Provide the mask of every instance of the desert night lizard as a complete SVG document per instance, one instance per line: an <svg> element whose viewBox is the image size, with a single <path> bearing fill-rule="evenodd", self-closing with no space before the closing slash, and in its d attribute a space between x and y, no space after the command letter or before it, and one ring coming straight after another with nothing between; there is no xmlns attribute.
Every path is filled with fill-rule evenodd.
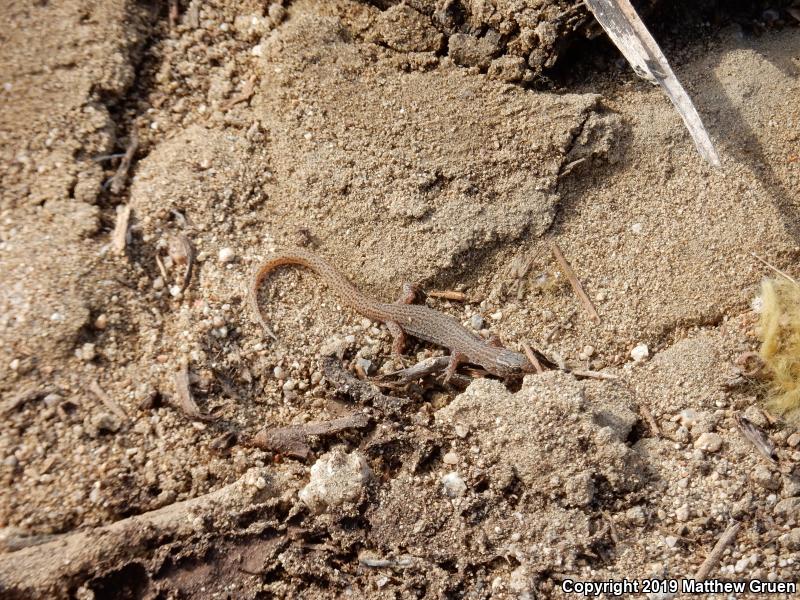
<svg viewBox="0 0 800 600"><path fill-rule="evenodd" d="M283 248L276 251L273 257L260 265L252 280L249 292L249 302L256 318L260 324L266 327L257 299L258 290L265 277L276 268L283 265L301 265L314 271L337 294L341 301L369 319L386 323L394 339L393 351L401 355L405 342L405 336L409 335L449 349L451 353L446 375L447 380L462 362L477 365L491 374L504 378L535 371L525 355L505 348L496 341L486 341L465 328L451 316L422 305L411 304L415 293L410 286L405 286L403 298L394 303L386 303L375 300L363 294L339 271L325 259L311 251L300 248Z"/></svg>

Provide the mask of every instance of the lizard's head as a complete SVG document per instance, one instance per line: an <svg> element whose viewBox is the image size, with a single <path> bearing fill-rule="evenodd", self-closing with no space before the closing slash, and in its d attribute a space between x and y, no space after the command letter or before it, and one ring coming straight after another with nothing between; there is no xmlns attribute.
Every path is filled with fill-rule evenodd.
<svg viewBox="0 0 800 600"><path fill-rule="evenodd" d="M502 377L507 377L520 374L533 372L536 370L525 355L508 349L503 349L495 356L496 374Z"/></svg>

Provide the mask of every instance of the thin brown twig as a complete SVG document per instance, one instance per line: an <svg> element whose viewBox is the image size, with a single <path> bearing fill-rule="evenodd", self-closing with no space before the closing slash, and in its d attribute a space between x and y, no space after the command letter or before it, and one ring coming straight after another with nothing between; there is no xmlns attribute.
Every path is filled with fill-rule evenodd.
<svg viewBox="0 0 800 600"><path fill-rule="evenodd" d="M557 244L551 241L550 248L562 272L566 277L587 312L594 321L599 322L600 318L591 300L584 290L582 285L571 266L565 258Z"/></svg>
<svg viewBox="0 0 800 600"><path fill-rule="evenodd" d="M187 362L183 361L179 370L175 373L174 378L176 397L176 407L180 409L185 415L194 420L211 421L217 418L212 415L206 415L201 412L193 397L190 389L189 372Z"/></svg>
<svg viewBox="0 0 800 600"><path fill-rule="evenodd" d="M527 343L523 342L522 346L526 356L533 366L538 374L544 373L544 370L538 359L535 354L531 348Z"/></svg>
<svg viewBox="0 0 800 600"><path fill-rule="evenodd" d="M452 290L433 290L425 293L429 297L444 299L453 301L462 302L466 301L467 297L465 293Z"/></svg>
<svg viewBox="0 0 800 600"><path fill-rule="evenodd" d="M619 376L608 373L598 371L590 370L571 370L570 372L575 376L581 378L590 378L595 379L612 381L616 381L621 380Z"/></svg>
<svg viewBox="0 0 800 600"><path fill-rule="evenodd" d="M694 577L695 581L704 581L719 562L726 548L735 541L737 535L741 527L741 523L737 522L727 528L715 545L707 557L698 569Z"/></svg>
<svg viewBox="0 0 800 600"><path fill-rule="evenodd" d="M119 194L123 191L131 164L139 145L138 135L135 128L132 128L131 131L129 144L114 176L112 177L110 189L113 194Z"/></svg>

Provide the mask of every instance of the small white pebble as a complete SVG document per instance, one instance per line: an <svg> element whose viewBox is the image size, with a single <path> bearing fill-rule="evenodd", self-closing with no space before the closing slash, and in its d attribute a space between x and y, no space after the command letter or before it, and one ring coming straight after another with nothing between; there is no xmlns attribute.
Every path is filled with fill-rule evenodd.
<svg viewBox="0 0 800 600"><path fill-rule="evenodd" d="M664 540L665 544L670 548L674 548L677 544L678 542L678 538L674 536L666 536Z"/></svg>
<svg viewBox="0 0 800 600"><path fill-rule="evenodd" d="M639 343L633 348L630 353L632 359L636 362L641 362L649 357L649 349L647 345L643 343Z"/></svg>
<svg viewBox="0 0 800 600"><path fill-rule="evenodd" d="M467 488L465 481L457 472L450 472L442 476L441 480L444 490L448 497L453 498L460 496L463 496Z"/></svg>
<svg viewBox="0 0 800 600"><path fill-rule="evenodd" d="M275 378L280 380L283 379L285 374L283 368L280 366L276 366L273 370L273 374Z"/></svg>
<svg viewBox="0 0 800 600"><path fill-rule="evenodd" d="M17 371L19 368L20 364L20 360L18 359L13 359L9 364L9 368L13 371Z"/></svg>
<svg viewBox="0 0 800 600"><path fill-rule="evenodd" d="M225 247L219 250L219 258L220 262L225 263L230 263L235 259L236 255L234 249L227 247Z"/></svg>
<svg viewBox="0 0 800 600"><path fill-rule="evenodd" d="M177 285L172 285L169 289L170 295L176 298L180 297L182 293L182 291L181 286L176 284Z"/></svg>
<svg viewBox="0 0 800 600"><path fill-rule="evenodd" d="M160 290L164 288L165 284L164 280L160 275L153 280L152 285L155 290Z"/></svg>
<svg viewBox="0 0 800 600"><path fill-rule="evenodd" d="M716 452L722 447L722 439L718 434L710 432L703 432L697 439L694 444L695 448L708 452Z"/></svg>
<svg viewBox="0 0 800 600"><path fill-rule="evenodd" d="M642 233L643 228L642 224L637 222L631 225L631 230L634 234L638 235Z"/></svg>
<svg viewBox="0 0 800 600"><path fill-rule="evenodd" d="M449 452L444 455L443 460L444 463L450 465L457 465L460 459L457 453L453 452Z"/></svg>
<svg viewBox="0 0 800 600"><path fill-rule="evenodd" d="M251 55L257 57L261 57L263 54L263 48L261 44L258 44L251 49Z"/></svg>

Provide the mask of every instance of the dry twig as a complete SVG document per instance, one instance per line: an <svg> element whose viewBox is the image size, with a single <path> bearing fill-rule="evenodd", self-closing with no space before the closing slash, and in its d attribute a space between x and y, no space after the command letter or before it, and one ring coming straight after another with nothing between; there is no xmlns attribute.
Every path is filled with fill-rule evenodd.
<svg viewBox="0 0 800 600"><path fill-rule="evenodd" d="M426 292L426 295L430 297L444 299L453 301L462 302L466 301L467 297L465 293L457 291L451 290L433 290Z"/></svg>
<svg viewBox="0 0 800 600"><path fill-rule="evenodd" d="M107 409L113 413L123 422L127 422L128 418L126 413L118 403L108 396L108 395L100 386L96 380L92 380L89 384L89 389L101 402Z"/></svg>
<svg viewBox="0 0 800 600"><path fill-rule="evenodd" d="M0 416L5 416L11 413L24 404L28 402L36 400L56 391L55 388L46 388L42 390L36 389L33 385L22 390L17 394L6 400L0 406Z"/></svg>
<svg viewBox="0 0 800 600"><path fill-rule="evenodd" d="M138 135L135 128L132 128L131 131L129 144L114 176L112 177L110 187L112 193L116 195L121 193L124 189L130 167L139 144Z"/></svg>
<svg viewBox="0 0 800 600"><path fill-rule="evenodd" d="M131 209L130 205L125 204L123 205L118 205L116 211L117 217L111 240L111 246L114 252L121 255L125 253L127 243Z"/></svg>
<svg viewBox="0 0 800 600"><path fill-rule="evenodd" d="M633 68L637 75L660 85L679 113L692 137L696 147L701 156L713 166L720 167L720 160L705 128L691 100L672 70L661 50L628 0L586 0L587 5L605 31Z"/></svg>
<svg viewBox="0 0 800 600"><path fill-rule="evenodd" d="M565 258L557 244L551 241L550 248L562 272L566 277L587 312L594 321L599 322L600 318L591 300L584 290L582 285L571 266Z"/></svg>
<svg viewBox="0 0 800 600"><path fill-rule="evenodd" d="M704 581L719 562L726 548L735 541L741 526L741 523L736 522L727 528L715 545L710 553L698 569L694 577L695 581Z"/></svg>
<svg viewBox="0 0 800 600"><path fill-rule="evenodd" d="M523 342L522 346L526 356L535 369L538 374L543 374L544 370L535 353L528 344Z"/></svg>
<svg viewBox="0 0 800 600"><path fill-rule="evenodd" d="M176 405L185 415L194 420L209 421L217 420L215 416L202 414L194 399L190 387L188 364L182 361L181 368L174 374Z"/></svg>

